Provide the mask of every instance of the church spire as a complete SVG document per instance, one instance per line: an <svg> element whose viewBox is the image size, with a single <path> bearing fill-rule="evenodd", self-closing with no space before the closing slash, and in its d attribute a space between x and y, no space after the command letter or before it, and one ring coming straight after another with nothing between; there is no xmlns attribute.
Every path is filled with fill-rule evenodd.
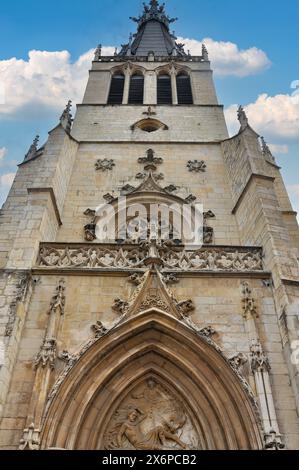
<svg viewBox="0 0 299 470"><path fill-rule="evenodd" d="M123 45L119 56L122 57L126 56L147 57L150 53L157 57L169 57L178 56L189 57L184 50L184 45L176 43L176 36L170 32L169 25L177 20L177 18L172 18L168 16L165 10L165 4L161 4L156 0L151 0L149 4L143 4L143 13L138 17L130 17L138 26L137 33L133 36L134 38L133 42L130 40L128 44Z"/></svg>

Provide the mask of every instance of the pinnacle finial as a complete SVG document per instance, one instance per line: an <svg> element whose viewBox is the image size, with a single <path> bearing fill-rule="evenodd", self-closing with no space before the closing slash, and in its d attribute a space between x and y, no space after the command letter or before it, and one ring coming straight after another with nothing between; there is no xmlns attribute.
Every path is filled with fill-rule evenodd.
<svg viewBox="0 0 299 470"><path fill-rule="evenodd" d="M208 50L205 44L203 42L202 47L202 56L205 61L209 61L209 57Z"/></svg>
<svg viewBox="0 0 299 470"><path fill-rule="evenodd" d="M71 112L72 102L73 101L69 100L60 118L60 122L64 129L68 132L70 132L72 123L72 116Z"/></svg>
<svg viewBox="0 0 299 470"><path fill-rule="evenodd" d="M24 161L27 161L33 158L36 154L38 150L39 135L36 135L36 136L33 141L33 142L30 147L26 155L25 156Z"/></svg>
<svg viewBox="0 0 299 470"><path fill-rule="evenodd" d="M101 57L102 53L102 46L100 43L95 50L94 61L99 61Z"/></svg>
<svg viewBox="0 0 299 470"><path fill-rule="evenodd" d="M241 130L244 130L248 125L248 119L245 111L243 107L241 106L239 106L238 111L238 119L241 125Z"/></svg>

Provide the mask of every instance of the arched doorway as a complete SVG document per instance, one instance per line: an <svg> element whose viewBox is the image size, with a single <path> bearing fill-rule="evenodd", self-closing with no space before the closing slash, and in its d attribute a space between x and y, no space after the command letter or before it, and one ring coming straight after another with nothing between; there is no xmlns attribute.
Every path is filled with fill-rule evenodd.
<svg viewBox="0 0 299 470"><path fill-rule="evenodd" d="M42 429L42 448L56 447L70 449L180 449L184 447L191 449L262 449L262 443L256 410L237 375L219 351L188 327L168 313L156 308L137 314L115 328L88 348L63 381L48 409Z"/></svg>

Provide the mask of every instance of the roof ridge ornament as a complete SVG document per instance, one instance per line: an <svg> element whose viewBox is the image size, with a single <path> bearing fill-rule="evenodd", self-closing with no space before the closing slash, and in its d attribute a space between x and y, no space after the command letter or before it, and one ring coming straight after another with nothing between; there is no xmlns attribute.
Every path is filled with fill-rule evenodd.
<svg viewBox="0 0 299 470"><path fill-rule="evenodd" d="M264 137L261 137L262 152L263 156L267 159L267 158L271 161L275 161L275 159Z"/></svg>

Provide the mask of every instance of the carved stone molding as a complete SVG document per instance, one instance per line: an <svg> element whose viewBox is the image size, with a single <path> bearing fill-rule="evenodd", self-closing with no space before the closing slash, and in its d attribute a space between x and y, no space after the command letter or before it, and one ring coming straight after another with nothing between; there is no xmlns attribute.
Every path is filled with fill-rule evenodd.
<svg viewBox="0 0 299 470"><path fill-rule="evenodd" d="M204 161L200 161L196 160L192 161L191 160L187 162L187 167L189 171L190 172L195 172L197 173L206 171L207 166Z"/></svg>
<svg viewBox="0 0 299 470"><path fill-rule="evenodd" d="M205 336L207 338L211 338L212 336L216 334L216 330L211 326L207 326L209 327L204 327L199 329L198 332L201 335Z"/></svg>
<svg viewBox="0 0 299 470"><path fill-rule="evenodd" d="M115 163L113 159L109 159L105 158L106 159L100 159L95 163L95 167L97 171L101 171L104 172L108 171L112 171L115 166Z"/></svg>
<svg viewBox="0 0 299 470"><path fill-rule="evenodd" d="M122 315L123 314L126 312L129 306L129 304L128 302L123 300L119 298L118 298L114 300L113 310L117 312Z"/></svg>
<svg viewBox="0 0 299 470"><path fill-rule="evenodd" d="M181 301L177 303L177 307L183 316L189 316L190 312L194 311L195 309L193 302L190 298L189 300L183 301Z"/></svg>
<svg viewBox="0 0 299 470"><path fill-rule="evenodd" d="M163 280L166 285L176 284L179 283L179 279L176 275L172 274L164 274L163 276Z"/></svg>
<svg viewBox="0 0 299 470"><path fill-rule="evenodd" d="M130 244L119 246L115 244L99 244L91 246L82 244L74 245L41 243L37 266L44 268L67 268L84 269L93 268L120 271L146 268L145 261L148 256L148 248L142 248L136 244ZM199 250L185 250L183 246L175 246L167 247L161 245L158 249L158 254L163 263L163 271L192 272L234 272L238 273L255 272L263 272L262 250L257 248L211 247L204 247Z"/></svg>
<svg viewBox="0 0 299 470"><path fill-rule="evenodd" d="M96 324L92 325L91 328L92 331L97 339L100 338L106 334L109 330L105 327L104 326L101 321L97 321Z"/></svg>
<svg viewBox="0 0 299 470"><path fill-rule="evenodd" d="M241 373L243 369L243 366L248 363L248 359L246 355L243 353L237 353L230 358L229 361L233 367L239 371Z"/></svg>

